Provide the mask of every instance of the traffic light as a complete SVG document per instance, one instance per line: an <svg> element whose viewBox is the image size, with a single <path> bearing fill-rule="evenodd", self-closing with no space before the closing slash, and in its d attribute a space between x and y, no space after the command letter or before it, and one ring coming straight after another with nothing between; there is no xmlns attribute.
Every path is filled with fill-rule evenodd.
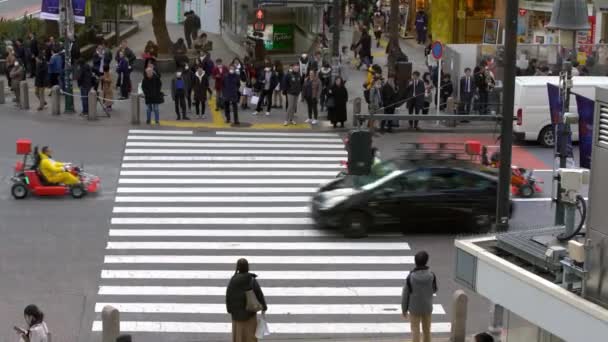
<svg viewBox="0 0 608 342"><path fill-rule="evenodd" d="M261 32L265 30L265 14L263 9L259 8L255 10L255 20L253 26L254 33L255 32Z"/></svg>
<svg viewBox="0 0 608 342"><path fill-rule="evenodd" d="M371 167L373 162L372 149L372 136L369 131L359 130L349 131L347 147L348 157L348 173L354 175L368 175L371 171Z"/></svg>

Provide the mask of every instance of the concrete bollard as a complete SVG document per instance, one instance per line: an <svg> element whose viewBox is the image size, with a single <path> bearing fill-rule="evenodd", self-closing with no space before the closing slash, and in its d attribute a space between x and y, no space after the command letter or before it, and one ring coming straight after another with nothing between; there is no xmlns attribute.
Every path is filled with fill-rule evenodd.
<svg viewBox="0 0 608 342"><path fill-rule="evenodd" d="M453 97L449 97L447 100L446 107L446 114L454 114L455 112L455 102Z"/></svg>
<svg viewBox="0 0 608 342"><path fill-rule="evenodd" d="M29 86L27 81L21 81L19 85L20 97L20 105L21 109L25 110L29 110L30 109L29 98Z"/></svg>
<svg viewBox="0 0 608 342"><path fill-rule="evenodd" d="M466 336L466 324L467 316L468 296L464 291L459 289L455 291L453 295L453 299L450 342L465 342Z"/></svg>
<svg viewBox="0 0 608 342"><path fill-rule="evenodd" d="M358 97L354 99L353 104L353 127L357 127L360 126L360 122L359 119L357 119L356 115L361 114L361 99L362 98Z"/></svg>
<svg viewBox="0 0 608 342"><path fill-rule="evenodd" d="M0 80L0 104L5 104L5 82L4 80Z"/></svg>
<svg viewBox="0 0 608 342"><path fill-rule="evenodd" d="M93 121L97 120L97 92L93 89L91 89L88 94L88 110L89 108L88 115L88 119L89 121Z"/></svg>
<svg viewBox="0 0 608 342"><path fill-rule="evenodd" d="M102 315L102 342L115 342L117 338L120 334L120 316L119 311L115 308L111 306L107 305L102 310L101 317Z"/></svg>
<svg viewBox="0 0 608 342"><path fill-rule="evenodd" d="M137 93L133 93L130 95L131 99L131 124L135 125L139 125L140 123L140 97Z"/></svg>
<svg viewBox="0 0 608 342"><path fill-rule="evenodd" d="M61 91L59 86L57 85L56 85L51 88L51 99L50 97L51 105L51 109L52 115L60 115L61 111Z"/></svg>

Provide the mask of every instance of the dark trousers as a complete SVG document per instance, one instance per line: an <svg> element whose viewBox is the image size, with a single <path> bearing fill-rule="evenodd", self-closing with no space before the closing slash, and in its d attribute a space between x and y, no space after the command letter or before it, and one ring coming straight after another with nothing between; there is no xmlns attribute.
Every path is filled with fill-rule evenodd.
<svg viewBox="0 0 608 342"><path fill-rule="evenodd" d="M188 90L186 93L185 97L186 97L187 106L188 110L191 110L192 104L192 90Z"/></svg>
<svg viewBox="0 0 608 342"><path fill-rule="evenodd" d="M487 91L480 91L479 94L479 113L481 114L485 114L487 113L488 101L488 95L489 95Z"/></svg>
<svg viewBox="0 0 608 342"><path fill-rule="evenodd" d="M131 81L129 76L123 76L124 78L121 83L120 88L120 90L121 98L125 98L125 99L129 97L129 94Z"/></svg>
<svg viewBox="0 0 608 342"><path fill-rule="evenodd" d="M85 88L81 87L80 90L81 95L82 113L84 114L88 114L89 110L88 101L88 93L90 92L90 88Z"/></svg>
<svg viewBox="0 0 608 342"><path fill-rule="evenodd" d="M316 120L318 117L318 99L316 98L306 98L306 100L308 111L308 118Z"/></svg>
<svg viewBox="0 0 608 342"><path fill-rule="evenodd" d="M471 111L473 95L472 93L465 93L460 100L461 101L459 110L460 114L469 114Z"/></svg>
<svg viewBox="0 0 608 342"><path fill-rule="evenodd" d="M409 104L408 102L408 108L409 114L420 114L421 109L419 105L418 104L414 102L410 102ZM418 120L409 120L408 122L410 127L418 127Z"/></svg>
<svg viewBox="0 0 608 342"><path fill-rule="evenodd" d="M231 107L233 112L234 120L233 119L234 124L239 124L238 113L238 99L234 101L227 101L229 100L224 101L224 109L226 121L228 123L232 122L231 121L231 117L230 113Z"/></svg>
<svg viewBox="0 0 608 342"><path fill-rule="evenodd" d="M381 130L384 130L386 128L387 131L390 132L392 131L393 125L393 120L381 120L380 127ZM395 109L393 108L388 108L388 107L384 109L385 114L393 114L395 113Z"/></svg>
<svg viewBox="0 0 608 342"><path fill-rule="evenodd" d="M272 104L272 96L273 90L271 89L269 90L262 90L260 94L256 109L257 112L260 112L264 103L264 99L266 101L267 112L270 112Z"/></svg>
<svg viewBox="0 0 608 342"><path fill-rule="evenodd" d="M206 99L196 99L195 97L194 104L196 110L196 114L204 116L205 114L206 103Z"/></svg>
<svg viewBox="0 0 608 342"><path fill-rule="evenodd" d="M376 47L380 47L380 42L382 34L382 31L374 31L374 35L376 40Z"/></svg>
<svg viewBox="0 0 608 342"><path fill-rule="evenodd" d="M182 90L180 91L176 91L174 100L175 110L176 115L178 119L187 117L186 110L186 105L185 92L186 91ZM180 107L181 109L181 117L180 114Z"/></svg>
<svg viewBox="0 0 608 342"><path fill-rule="evenodd" d="M184 33L187 46L188 49L191 49L192 47L192 32L188 30L189 31L185 31Z"/></svg>
<svg viewBox="0 0 608 342"><path fill-rule="evenodd" d="M426 40L426 31L424 30L416 30L417 34L417 43L420 44L424 44Z"/></svg>

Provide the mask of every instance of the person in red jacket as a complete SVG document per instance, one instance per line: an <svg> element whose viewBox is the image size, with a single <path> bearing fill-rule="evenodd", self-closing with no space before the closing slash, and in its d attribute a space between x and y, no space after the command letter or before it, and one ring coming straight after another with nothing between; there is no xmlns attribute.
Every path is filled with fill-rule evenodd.
<svg viewBox="0 0 608 342"><path fill-rule="evenodd" d="M212 76L214 80L214 87L216 91L216 110L220 110L223 106L223 99L222 94L223 84L223 80L227 73L228 73L228 69L222 64L222 60L218 58L212 72Z"/></svg>

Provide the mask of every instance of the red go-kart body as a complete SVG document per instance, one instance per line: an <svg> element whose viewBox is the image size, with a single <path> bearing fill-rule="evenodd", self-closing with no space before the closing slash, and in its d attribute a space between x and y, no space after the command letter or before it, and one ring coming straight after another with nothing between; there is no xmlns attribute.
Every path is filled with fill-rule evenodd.
<svg viewBox="0 0 608 342"><path fill-rule="evenodd" d="M28 157L31 153L31 141L22 139L17 141L17 154L24 155L23 161L18 161L15 166L15 174L12 178L13 184L11 190L13 197L17 199L22 199L28 196L29 194L37 196L59 196L70 195L75 198L80 198L89 193L94 193L98 191L100 187L100 178L83 172L80 168L74 167L69 171L81 179L81 184L70 186L59 184L50 184L46 183L36 169L26 166Z"/></svg>

